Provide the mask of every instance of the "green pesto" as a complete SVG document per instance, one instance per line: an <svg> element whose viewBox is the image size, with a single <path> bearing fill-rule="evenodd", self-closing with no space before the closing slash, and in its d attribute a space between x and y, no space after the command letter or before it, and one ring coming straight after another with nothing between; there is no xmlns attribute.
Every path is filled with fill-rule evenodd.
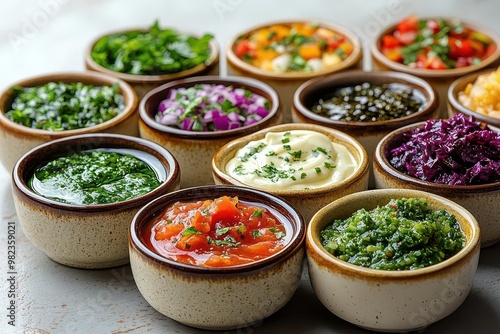
<svg viewBox="0 0 500 334"><path fill-rule="evenodd" d="M14 87L14 99L10 110L6 112L6 116L12 121L30 128L57 131L70 130L90 127L100 124L113 118L123 111L125 107L123 96L118 93L118 85L108 86L99 86L87 85L80 82L72 83L50 82L43 85L32 87Z"/></svg>
<svg viewBox="0 0 500 334"><path fill-rule="evenodd" d="M134 198L146 194L159 186L160 182L154 170L145 162L132 155L109 151L94 150L77 153L69 156L60 157L45 164L36 169L29 185L33 190L43 196L59 202L86 205L115 203Z"/></svg>
<svg viewBox="0 0 500 334"><path fill-rule="evenodd" d="M369 211L361 208L346 220L336 220L321 231L321 242L327 251L344 261L364 267L383 270L411 270L436 264L449 258L461 250L465 244L466 239L455 217L444 210L434 210L430 208L428 203L425 199L403 198L402 199L392 200L386 205Z"/></svg>

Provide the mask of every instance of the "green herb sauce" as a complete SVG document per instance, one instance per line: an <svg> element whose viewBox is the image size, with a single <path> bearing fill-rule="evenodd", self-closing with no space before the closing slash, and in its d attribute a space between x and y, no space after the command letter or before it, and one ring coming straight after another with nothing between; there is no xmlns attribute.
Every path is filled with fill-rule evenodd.
<svg viewBox="0 0 500 334"><path fill-rule="evenodd" d="M118 85L108 86L100 86L86 85L80 82L74 83L51 82L40 86L32 87L14 87L14 99L10 109L5 115L12 121L30 128L54 131L70 130L90 127L107 121L118 115L125 108L123 96L118 93Z"/></svg>
<svg viewBox="0 0 500 334"><path fill-rule="evenodd" d="M370 211L363 209L359 210L346 220L336 220L321 231L320 235L322 244L328 252L342 260L356 265L373 269L388 270L411 270L436 264L451 257L464 247L466 239L455 217L444 210L432 210L424 199L402 198L403 199L392 200L386 205Z"/></svg>
<svg viewBox="0 0 500 334"><path fill-rule="evenodd" d="M145 194L158 187L165 179L164 174L156 168L154 158L136 150L118 149L100 149L81 152L61 157L44 164L36 169L29 183L30 188L37 193L47 198L64 203L84 205L105 204L119 202L134 198Z"/></svg>
<svg viewBox="0 0 500 334"><path fill-rule="evenodd" d="M161 29L157 21L146 31L133 31L115 34L103 37L95 44L91 52L91 56L96 63L112 71L137 75L158 75L175 73L183 71L204 63L210 58L210 47L209 43L214 37L208 33L199 38L180 34L172 29Z"/></svg>

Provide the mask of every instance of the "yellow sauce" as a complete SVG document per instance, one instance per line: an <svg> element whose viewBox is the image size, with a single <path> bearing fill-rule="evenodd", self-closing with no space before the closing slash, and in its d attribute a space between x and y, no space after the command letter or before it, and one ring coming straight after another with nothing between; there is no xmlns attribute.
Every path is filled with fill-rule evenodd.
<svg viewBox="0 0 500 334"><path fill-rule="evenodd" d="M358 164L354 157L345 146L333 142L325 135L317 132L306 130L295 130L287 132L270 132L261 140L249 142L246 146L237 151L235 156L226 164L226 171L230 176L247 185L266 190L288 190L313 189L338 184L353 174L358 169Z"/></svg>
<svg viewBox="0 0 500 334"><path fill-rule="evenodd" d="M479 113L496 118L500 118L500 67L497 70L487 74L480 75L474 83L469 83L463 92L460 92L458 98L459 102L467 108Z"/></svg>

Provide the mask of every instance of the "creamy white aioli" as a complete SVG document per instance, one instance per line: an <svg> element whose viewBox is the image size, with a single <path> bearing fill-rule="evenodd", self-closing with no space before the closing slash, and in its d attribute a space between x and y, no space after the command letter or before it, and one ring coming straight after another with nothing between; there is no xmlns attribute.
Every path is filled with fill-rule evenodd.
<svg viewBox="0 0 500 334"><path fill-rule="evenodd" d="M246 146L237 151L235 156L226 164L226 172L234 178L247 185L268 190L287 190L310 189L334 185L338 184L354 173L358 166L354 157L345 146L333 142L325 135L314 131L304 130L294 130L286 132L268 132L262 140L248 142Z"/></svg>

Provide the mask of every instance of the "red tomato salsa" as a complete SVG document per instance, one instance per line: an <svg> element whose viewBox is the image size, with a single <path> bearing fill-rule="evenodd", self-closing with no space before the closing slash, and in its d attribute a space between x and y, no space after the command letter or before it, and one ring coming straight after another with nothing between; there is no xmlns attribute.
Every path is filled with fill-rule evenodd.
<svg viewBox="0 0 500 334"><path fill-rule="evenodd" d="M491 38L480 32L471 29L463 25L459 20L427 19L420 19L414 15L399 22L394 31L383 36L380 48L382 53L391 60L405 64L413 68L434 69L438 70L465 67L477 64L494 53L496 47Z"/></svg>
<svg viewBox="0 0 500 334"><path fill-rule="evenodd" d="M284 247L285 239L285 226L266 207L240 201L235 197L222 196L213 200L203 200L192 202L177 202L165 209L162 213L145 231L145 239L147 244L152 250L169 259L188 264L209 267L225 267L248 263L268 257L276 253Z"/></svg>

